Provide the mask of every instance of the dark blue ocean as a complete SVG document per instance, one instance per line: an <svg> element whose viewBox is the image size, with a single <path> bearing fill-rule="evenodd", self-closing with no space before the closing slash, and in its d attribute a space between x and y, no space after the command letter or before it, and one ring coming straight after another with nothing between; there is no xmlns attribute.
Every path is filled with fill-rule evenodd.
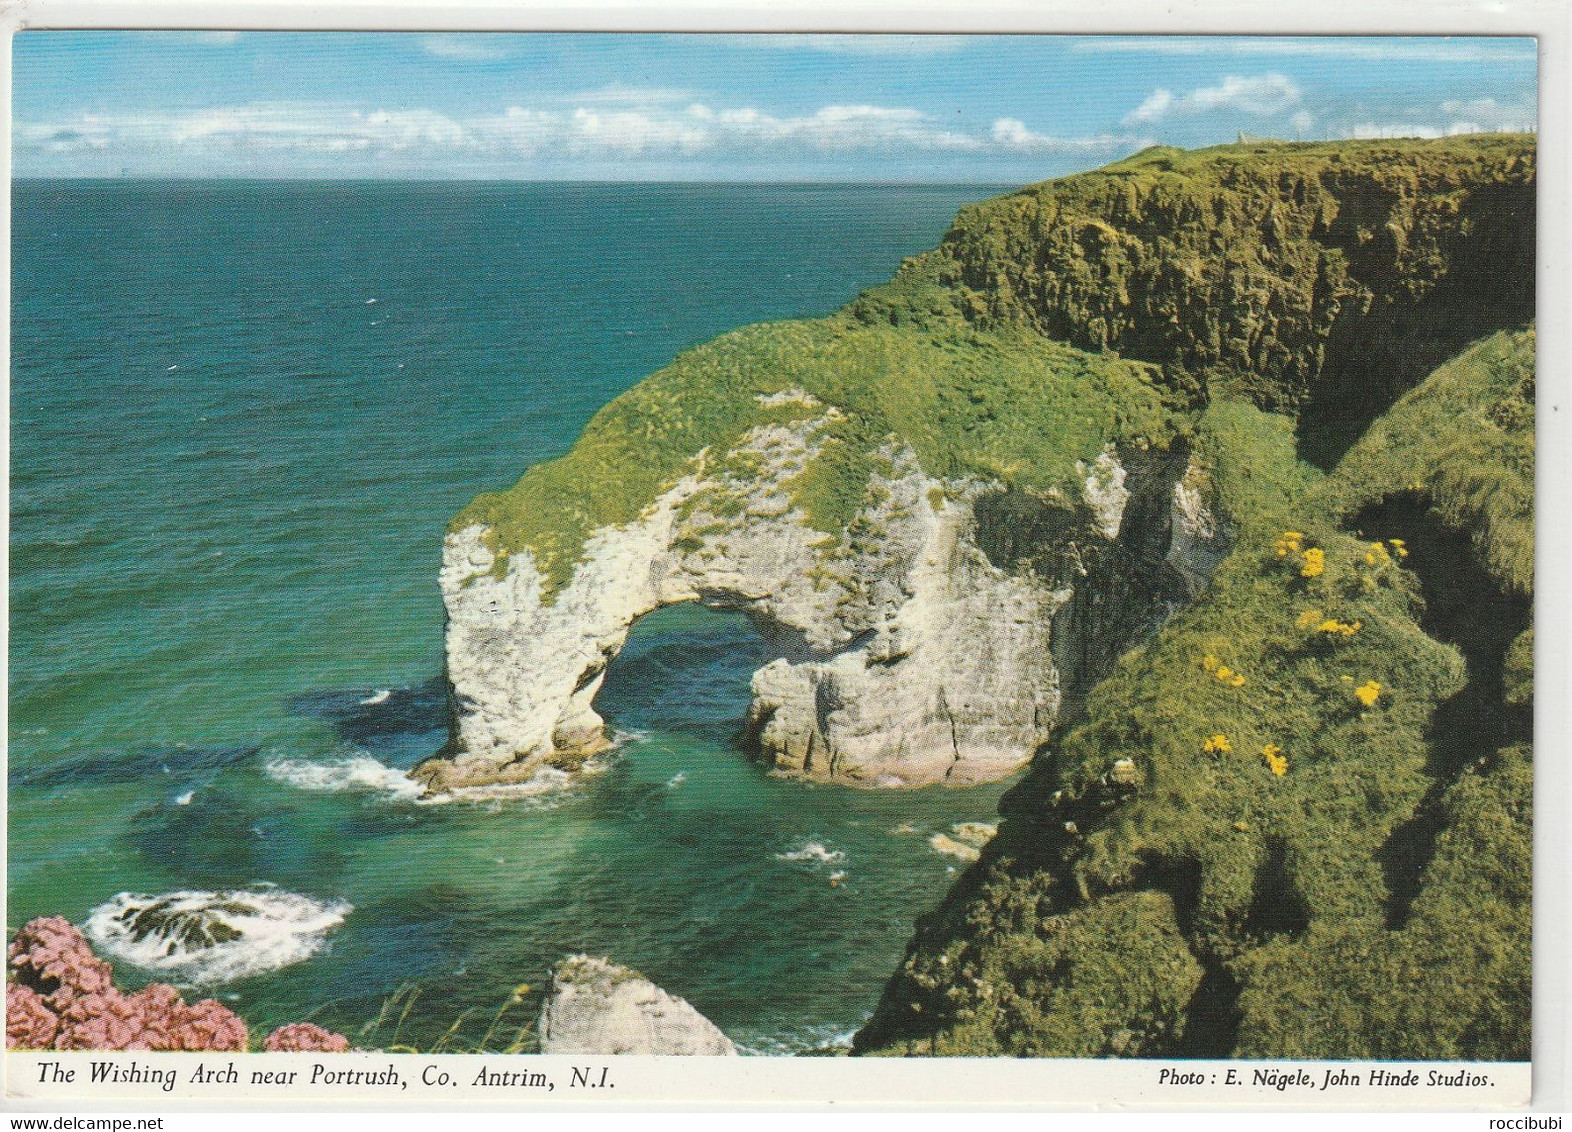
<svg viewBox="0 0 1572 1132"><path fill-rule="evenodd" d="M767 654L745 620L686 607L662 612L637 625L596 706L627 737L600 775L532 798L419 805L396 774L439 747L445 733L438 564L446 519L473 497L564 451L598 407L685 348L745 322L830 312L939 239L958 205L993 194L987 187L890 187L29 181L14 185L9 673L9 927L55 912L82 924L120 895L246 892L280 917L275 933L215 962L165 966L147 949L112 956L126 985L163 977L223 998L258 1029L305 1016L355 1035L398 993L397 1013L363 1040L430 1048L456 1023L454 1042L476 1044L502 1007L501 1033L532 1016L546 970L569 952L605 953L691 1001L752 1052L812 1049L858 1027L899 959L915 918L942 896L959 863L930 849L927 837L957 821L990 820L1002 787L875 794L769 778L736 746L750 672Z"/></svg>

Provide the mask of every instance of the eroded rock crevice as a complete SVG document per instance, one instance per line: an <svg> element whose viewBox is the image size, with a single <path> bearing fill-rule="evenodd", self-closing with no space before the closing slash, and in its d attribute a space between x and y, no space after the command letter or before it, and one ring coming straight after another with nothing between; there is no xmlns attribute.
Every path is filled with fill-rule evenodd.
<svg viewBox="0 0 1572 1132"><path fill-rule="evenodd" d="M1531 599L1504 591L1481 564L1467 534L1448 528L1433 513L1426 495L1404 491L1360 512L1352 521L1353 528L1402 538L1411 552L1405 563L1420 580L1426 606L1419 625L1428 634L1459 649L1465 661L1467 681L1463 688L1436 706L1429 735L1431 785L1411 817L1394 830L1379 854L1388 889L1387 927L1400 928L1407 923L1422 877L1445 827L1445 797L1463 772L1504 746L1532 741L1532 710L1528 704L1510 702L1504 679L1508 649L1532 623Z"/></svg>

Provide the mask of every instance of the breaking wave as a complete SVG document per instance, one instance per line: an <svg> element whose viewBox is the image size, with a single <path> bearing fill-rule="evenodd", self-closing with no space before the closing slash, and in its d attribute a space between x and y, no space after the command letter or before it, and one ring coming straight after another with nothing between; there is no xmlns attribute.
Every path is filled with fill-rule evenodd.
<svg viewBox="0 0 1572 1132"><path fill-rule="evenodd" d="M809 841L797 848L772 855L778 860L797 862L810 862L826 864L844 860L846 854L839 850L831 850L818 841Z"/></svg>
<svg viewBox="0 0 1572 1132"><path fill-rule="evenodd" d="M329 931L341 924L353 906L345 902L324 902L269 887L224 892L178 891L156 896L123 892L92 910L83 928L88 936L104 954L193 987L234 981L301 962L322 949Z"/></svg>
<svg viewBox="0 0 1572 1132"><path fill-rule="evenodd" d="M422 804L438 805L459 802L504 802L512 800L531 799L564 793L572 784L572 775L554 767L542 767L527 779L516 783L455 788L445 793L419 799Z"/></svg>
<svg viewBox="0 0 1572 1132"><path fill-rule="evenodd" d="M355 755L338 759L319 761L296 759L275 759L266 765L266 773L277 781L302 790L333 793L355 791L382 793L395 800L416 801L421 797L423 787L404 773L367 755Z"/></svg>

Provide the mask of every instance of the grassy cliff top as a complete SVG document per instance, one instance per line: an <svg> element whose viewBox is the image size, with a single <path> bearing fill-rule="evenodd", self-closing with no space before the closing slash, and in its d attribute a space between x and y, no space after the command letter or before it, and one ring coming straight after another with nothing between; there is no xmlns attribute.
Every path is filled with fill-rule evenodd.
<svg viewBox="0 0 1572 1132"><path fill-rule="evenodd" d="M754 427L774 421L822 417L826 409L792 401L762 405L759 398L799 389L840 412L820 432L819 453L791 487L809 522L835 539L862 503L877 451L892 438L912 447L927 474L947 478L973 475L1029 489L1072 491L1075 461L1093 459L1108 441L1164 447L1172 440L1178 399L1164 388L1155 367L1094 355L1017 330L983 331L956 322L940 330L866 323L844 316L748 326L686 352L599 411L567 456L535 467L506 491L481 495L452 521L453 529L484 523L502 552L529 548L550 589L566 584L592 531L633 521L664 490L696 468L699 453L719 459Z"/></svg>
<svg viewBox="0 0 1572 1132"><path fill-rule="evenodd" d="M720 459L756 425L809 413L802 405L762 406L756 398L798 387L845 414L820 432L823 451L793 487L810 523L837 539L863 499L874 453L892 439L910 446L931 476L975 475L1042 492L1068 487L1073 466L1113 442L1163 447L1194 426L1196 407L1209 396L1298 411L1301 449L1319 421L1331 458L1377 413L1468 340L1532 317L1534 143L1528 136L1481 136L1438 140L1222 146L1192 152L1157 147L1097 171L1051 181L963 209L939 248L909 260L893 278L829 318L747 326L687 352L601 410L566 457L534 467L512 488L479 496L453 520L452 529L484 523L501 562L528 548L551 593L569 581L592 531L633 521L668 487L695 468L700 452Z"/></svg>
<svg viewBox="0 0 1572 1132"><path fill-rule="evenodd" d="M1315 412L1339 421L1370 417L1471 340L1533 318L1535 139L1525 135L1477 135L1433 140L1250 144L1197 150L1151 149L1099 170L1051 181L962 209L926 271L957 292L970 315L986 324L1021 323L1087 349L1110 349L1234 387L1264 407Z"/></svg>

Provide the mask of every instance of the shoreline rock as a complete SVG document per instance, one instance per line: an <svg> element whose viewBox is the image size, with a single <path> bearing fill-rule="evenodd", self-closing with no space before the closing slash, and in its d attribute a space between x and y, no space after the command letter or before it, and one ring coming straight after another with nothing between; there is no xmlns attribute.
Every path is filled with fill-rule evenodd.
<svg viewBox="0 0 1572 1132"><path fill-rule="evenodd" d="M629 1054L737 1056L735 1043L686 1001L666 992L632 970L602 958L579 955L562 960L553 973L538 1027L541 1054Z"/></svg>

